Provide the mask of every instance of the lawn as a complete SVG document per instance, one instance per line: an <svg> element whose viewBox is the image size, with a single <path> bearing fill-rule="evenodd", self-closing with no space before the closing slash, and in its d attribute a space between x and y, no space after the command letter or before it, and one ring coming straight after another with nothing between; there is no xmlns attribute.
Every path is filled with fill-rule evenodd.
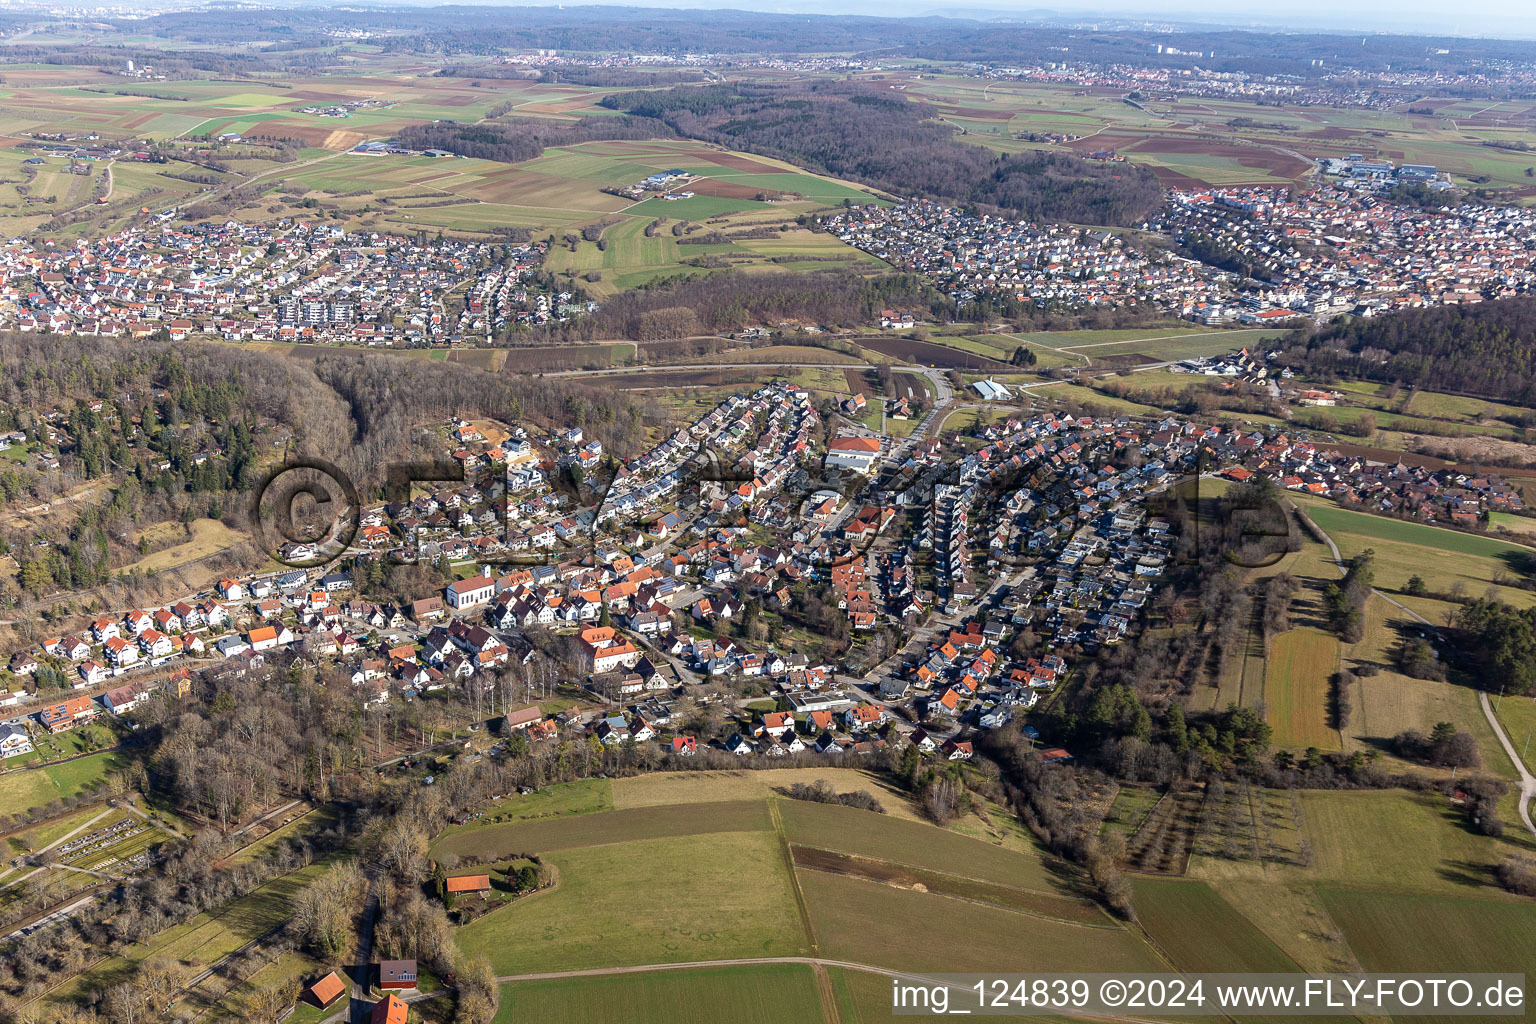
<svg viewBox="0 0 1536 1024"><path fill-rule="evenodd" d="M96 805L85 809L50 820L8 836L6 842L11 854L16 855L35 852L51 845L86 823L111 810L103 805ZM104 818L102 824L106 824L109 819Z"/></svg>
<svg viewBox="0 0 1536 1024"><path fill-rule="evenodd" d="M1191 972L1237 972L1274 973L1298 971L1296 963L1207 884L1196 880L1140 878L1136 879L1134 901L1140 923L1180 970Z"/></svg>
<svg viewBox="0 0 1536 1024"><path fill-rule="evenodd" d="M613 845L561 850L546 857L559 874L556 887L492 912L459 930L458 941L463 949L488 956L498 974L751 957L805 955L807 947L784 853L776 836L765 832L719 832L703 842L689 836L643 839Z"/></svg>
<svg viewBox="0 0 1536 1024"><path fill-rule="evenodd" d="M1274 638L1266 664L1264 696L1268 706L1268 719L1274 730L1274 744L1278 747L1317 747L1321 749L1340 749L1341 743L1339 732L1330 727L1328 714L1329 678L1339 667L1339 643L1335 637L1315 629L1303 628L1291 630Z"/></svg>
<svg viewBox="0 0 1536 1024"><path fill-rule="evenodd" d="M818 1022L824 1019L812 968L797 964L767 964L650 972L617 976L573 978L519 982L503 987L496 1024L537 1021L541 1024L586 1024L593 1021L624 1021L630 1024L712 1024L727 1020L740 1024L778 1024L783 1021Z"/></svg>
<svg viewBox="0 0 1536 1024"><path fill-rule="evenodd" d="M23 810L44 806L53 799L77 795L122 764L122 758L116 753L100 753L38 768L29 768L0 775L0 808Z"/></svg>
<svg viewBox="0 0 1536 1024"><path fill-rule="evenodd" d="M469 856L488 861L525 853L540 853L661 838L771 829L766 802L747 800L644 808L491 825L444 836L432 845L433 857Z"/></svg>

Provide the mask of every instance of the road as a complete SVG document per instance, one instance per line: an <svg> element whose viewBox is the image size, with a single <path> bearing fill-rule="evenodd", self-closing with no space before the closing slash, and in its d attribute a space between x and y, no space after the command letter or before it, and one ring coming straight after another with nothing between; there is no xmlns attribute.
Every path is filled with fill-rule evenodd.
<svg viewBox="0 0 1536 1024"><path fill-rule="evenodd" d="M1517 808L1522 823L1532 836L1536 838L1536 826L1531 817L1529 809L1530 802L1536 798L1536 779L1528 770L1495 714L1486 691L1478 691L1479 704L1489 724L1519 776L1521 790ZM1345 571L1345 563L1335 542L1298 507L1288 501L1293 511L1328 545L1333 560L1341 571ZM1420 623L1434 628L1434 624L1417 612L1378 590L1373 592Z"/></svg>
<svg viewBox="0 0 1536 1024"><path fill-rule="evenodd" d="M1487 720L1519 775L1521 784L1521 792L1517 807L1519 816L1526 829L1536 837L1536 824L1533 823L1529 810L1530 801L1536 796L1536 781L1516 752L1502 725L1497 718L1486 691L1479 691L1479 702Z"/></svg>

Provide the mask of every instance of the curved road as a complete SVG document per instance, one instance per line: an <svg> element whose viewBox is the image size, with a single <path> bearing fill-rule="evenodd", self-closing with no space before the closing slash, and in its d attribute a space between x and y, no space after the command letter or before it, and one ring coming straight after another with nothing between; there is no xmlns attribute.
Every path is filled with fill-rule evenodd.
<svg viewBox="0 0 1536 1024"><path fill-rule="evenodd" d="M1480 705L1489 724L1519 776L1521 792L1517 806L1519 817L1531 836L1536 837L1536 825L1531 818L1529 807L1532 800L1536 798L1536 780L1524 764L1495 714L1486 691L1479 690L1478 695ZM1342 572L1346 567L1336 543L1294 503L1288 502L1293 510L1329 546L1334 562ZM1418 613L1378 590L1373 590L1376 594L1417 621L1433 627L1433 623Z"/></svg>

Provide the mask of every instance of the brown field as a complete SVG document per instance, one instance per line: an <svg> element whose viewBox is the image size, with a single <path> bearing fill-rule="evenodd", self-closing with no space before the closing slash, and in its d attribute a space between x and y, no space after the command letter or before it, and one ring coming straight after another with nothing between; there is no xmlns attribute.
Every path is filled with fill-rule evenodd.
<svg viewBox="0 0 1536 1024"><path fill-rule="evenodd" d="M480 352L503 355L501 363L488 369L509 369L515 372L544 372L579 369L606 368L612 366L612 352L608 345L570 345L566 346L541 346L501 350L473 350L450 352L450 362L473 362Z"/></svg>
<svg viewBox="0 0 1536 1024"><path fill-rule="evenodd" d="M995 108L985 108L950 106L941 106L940 109L943 114L964 119L1008 121L1013 115L1013 111L1003 110Z"/></svg>
<svg viewBox="0 0 1536 1024"><path fill-rule="evenodd" d="M862 347L903 362L948 367L962 367L992 370L1008 370L1007 364L994 359L932 343L902 338L881 338L859 342Z"/></svg>
<svg viewBox="0 0 1536 1024"><path fill-rule="evenodd" d="M703 195L736 199L753 199L765 190L740 183L723 181L716 179L704 179L688 183L685 187L685 191L691 191L698 195Z"/></svg>
<svg viewBox="0 0 1536 1024"><path fill-rule="evenodd" d="M879 390L873 387L862 368L849 368L844 370L845 377L850 395L864 393L868 398Z"/></svg>
<svg viewBox="0 0 1536 1024"><path fill-rule="evenodd" d="M613 375L604 381L606 385L625 390L638 390L710 387L723 387L749 383L762 379L763 370L744 369L738 370L723 369L719 370L695 370L673 371L657 370Z"/></svg>
<svg viewBox="0 0 1536 1024"><path fill-rule="evenodd" d="M783 168L763 163L741 155L732 153L700 152L693 154L699 159L725 167L732 170L749 173L781 173Z"/></svg>

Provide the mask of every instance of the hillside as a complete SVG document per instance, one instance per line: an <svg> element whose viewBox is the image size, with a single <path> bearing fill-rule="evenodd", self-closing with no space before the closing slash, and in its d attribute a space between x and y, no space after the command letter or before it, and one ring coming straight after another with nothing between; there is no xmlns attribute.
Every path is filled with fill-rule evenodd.
<svg viewBox="0 0 1536 1024"><path fill-rule="evenodd" d="M1528 296L1468 305L1450 305L1406 311L1369 319L1352 318L1309 333L1294 333L1283 346L1286 364L1313 372L1464 393L1528 405L1536 403L1536 297Z"/></svg>
<svg viewBox="0 0 1536 1024"><path fill-rule="evenodd" d="M939 110L880 88L837 81L786 86L737 84L705 87L681 86L664 91L624 93L604 98L603 105L664 122L683 135L795 162L818 171L904 195L933 197L998 209L1027 219L1122 225L1140 220L1160 201L1157 178L1144 169L1096 164L1066 155L1038 151L1002 155L956 140L953 125L938 120Z"/></svg>

